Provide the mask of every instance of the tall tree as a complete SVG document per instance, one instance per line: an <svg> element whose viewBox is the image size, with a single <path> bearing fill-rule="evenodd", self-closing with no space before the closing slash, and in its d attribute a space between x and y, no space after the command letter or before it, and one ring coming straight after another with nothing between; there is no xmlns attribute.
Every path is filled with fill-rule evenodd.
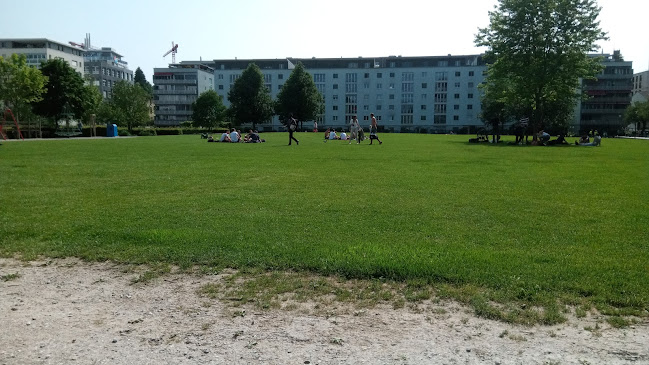
<svg viewBox="0 0 649 365"><path fill-rule="evenodd" d="M231 104L228 114L236 125L248 122L252 123L254 129L257 123L262 123L268 121L273 115L273 103L270 95L270 91L265 87L263 74L256 64L251 63L242 74L235 82L228 94L228 99Z"/></svg>
<svg viewBox="0 0 649 365"><path fill-rule="evenodd" d="M490 23L488 28L479 29L475 42L477 46L484 46L488 47L485 57L488 64L486 82L506 85L501 96L504 103L514 105L519 110L526 110L534 132L545 126L556 124L565 125L571 117L575 104L581 96L578 92L580 79L593 79L603 67L599 58L591 57L589 53L597 49L596 42L606 38L606 34L601 30L597 19L601 10L594 0L499 0L499 4L489 13Z"/></svg>
<svg viewBox="0 0 649 365"><path fill-rule="evenodd" d="M152 96L153 92L153 89L151 84L147 81L145 76L143 72L140 67L137 67L137 68L134 75L134 83L139 85Z"/></svg>
<svg viewBox="0 0 649 365"><path fill-rule="evenodd" d="M84 81L81 75L69 66L67 62L61 59L53 59L45 61L41 65L41 71L43 75L48 77L47 91L43 96L43 100L39 102L35 105L35 112L50 119L57 119L63 111L64 105L68 107L75 117L80 118L84 115L85 109L84 96L86 91L84 88Z"/></svg>
<svg viewBox="0 0 649 365"><path fill-rule="evenodd" d="M636 130L638 129L637 126L640 125L640 131L643 135L646 130L647 124L649 121L649 102L636 102L627 107L625 112L624 117L625 122L631 124L631 123L636 124Z"/></svg>
<svg viewBox="0 0 649 365"><path fill-rule="evenodd" d="M107 105L101 108L100 112L102 121L108 117L119 126L126 126L130 132L136 126L146 125L150 121L149 108L149 96L145 90L138 84L131 85L125 81L120 81L113 87L111 99L107 101Z"/></svg>
<svg viewBox="0 0 649 365"><path fill-rule="evenodd" d="M312 76L306 70L301 62L298 62L291 74L282 87L275 104L275 112L279 115L282 120L287 120L288 115L292 113L295 118L300 121L310 120L314 120L318 114L322 112L323 106L323 97L317 89Z"/></svg>
<svg viewBox="0 0 649 365"><path fill-rule="evenodd" d="M192 118L194 125L206 128L210 131L221 122L222 122L225 115L226 108L223 104L222 97L213 90L209 90L202 93L192 105Z"/></svg>
<svg viewBox="0 0 649 365"><path fill-rule="evenodd" d="M42 95L46 90L45 86L48 79L38 70L27 65L25 55L12 54L9 59L0 58L0 101L4 106L12 109L12 111L18 122L23 116L31 114L31 104L42 100ZM31 122L28 129L31 130Z"/></svg>

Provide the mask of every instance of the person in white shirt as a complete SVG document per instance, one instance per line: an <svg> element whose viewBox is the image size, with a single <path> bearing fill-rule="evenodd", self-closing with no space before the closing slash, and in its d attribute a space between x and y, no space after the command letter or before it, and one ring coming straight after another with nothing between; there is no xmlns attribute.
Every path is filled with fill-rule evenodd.
<svg viewBox="0 0 649 365"><path fill-rule="evenodd" d="M224 132L221 136L219 140L219 142L230 142L230 137L228 133L226 132Z"/></svg>
<svg viewBox="0 0 649 365"><path fill-rule="evenodd" d="M350 122L350 131L349 144L351 144L352 140L357 139L358 139L358 133L360 125L355 114Z"/></svg>
<svg viewBox="0 0 649 365"><path fill-rule="evenodd" d="M240 136L238 132L237 132L235 128L232 128L230 135L230 141L234 143L239 142L240 138Z"/></svg>
<svg viewBox="0 0 649 365"><path fill-rule="evenodd" d="M340 138L336 135L335 129L332 129L330 132L329 136L329 140L335 140Z"/></svg>
<svg viewBox="0 0 649 365"><path fill-rule="evenodd" d="M341 131L340 138L342 140L347 140L347 134L343 131L342 133Z"/></svg>

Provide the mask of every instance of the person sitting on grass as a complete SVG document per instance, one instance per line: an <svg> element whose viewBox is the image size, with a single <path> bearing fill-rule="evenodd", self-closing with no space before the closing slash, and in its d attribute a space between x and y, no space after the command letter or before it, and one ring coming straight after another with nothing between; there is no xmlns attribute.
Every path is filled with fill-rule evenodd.
<svg viewBox="0 0 649 365"><path fill-rule="evenodd" d="M335 129L331 129L330 133L329 134L329 140L339 140L340 138L340 137L336 135L336 133Z"/></svg>
<svg viewBox="0 0 649 365"><path fill-rule="evenodd" d="M230 136L228 132L223 132L218 142L230 142Z"/></svg>
<svg viewBox="0 0 649 365"><path fill-rule="evenodd" d="M601 146L601 136L597 135L595 135L595 136L592 143L577 143L577 140L575 143L576 145L581 146Z"/></svg>
<svg viewBox="0 0 649 365"><path fill-rule="evenodd" d="M232 128L231 131L229 138L230 136L230 142L235 143L241 142L240 141L241 137L240 135L235 128Z"/></svg>
<svg viewBox="0 0 649 365"><path fill-rule="evenodd" d="M568 145L568 143L565 139L564 135L560 134L561 135L558 135L557 139L553 140L547 142L548 145Z"/></svg>
<svg viewBox="0 0 649 365"><path fill-rule="evenodd" d="M331 129L329 128L327 128L326 132L325 130L324 138L324 142L328 142L327 141L329 138Z"/></svg>
<svg viewBox="0 0 649 365"><path fill-rule="evenodd" d="M538 136L539 144L546 145L547 145L547 143L550 139L550 134L541 129L538 134Z"/></svg>
<svg viewBox="0 0 649 365"><path fill-rule="evenodd" d="M587 133L583 133L579 140L575 142L575 144L590 143L590 139Z"/></svg>
<svg viewBox="0 0 649 365"><path fill-rule="evenodd" d="M347 140L347 135L343 130L340 135L340 139L343 140Z"/></svg>

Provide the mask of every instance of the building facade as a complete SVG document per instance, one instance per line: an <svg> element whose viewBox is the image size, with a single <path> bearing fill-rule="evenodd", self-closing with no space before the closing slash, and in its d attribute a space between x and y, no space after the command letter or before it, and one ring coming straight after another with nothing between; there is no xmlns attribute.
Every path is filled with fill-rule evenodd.
<svg viewBox="0 0 649 365"><path fill-rule="evenodd" d="M60 59L64 60L76 71L82 75L84 71L84 55L85 51L76 47L54 41L44 38L37 38L33 39L0 39L0 56L7 58L14 54L25 54L27 59L27 64L40 69L41 62L52 59Z"/></svg>
<svg viewBox="0 0 649 365"><path fill-rule="evenodd" d="M471 131L483 126L480 116L480 93L477 87L483 80L486 67L480 55L450 56L436 57L406 57L396 56L369 58L302 58L195 61L185 61L180 64L205 64L214 70L214 90L223 97L225 106L229 106L228 93L236 80L250 63L255 63L261 70L272 98L276 98L284 83L288 79L295 64L301 62L313 77L316 86L324 98L325 112L316 119L320 128L346 128L352 116L356 114L362 125L368 126L371 112L376 116L380 127L386 131L436 133ZM276 115L269 123L258 125L265 130L284 130Z"/></svg>
<svg viewBox="0 0 649 365"><path fill-rule="evenodd" d="M153 84L154 113L155 111L154 124L157 126L178 126L183 122L191 120L192 110L192 104L198 97L202 93L208 90L214 90L214 70L207 66L200 64L170 64L168 68L155 68L153 76Z"/></svg>
<svg viewBox="0 0 649 365"><path fill-rule="evenodd" d="M92 77L94 85L98 87L105 99L112 95L112 90L116 83L120 81L124 81L133 84L134 80L133 70L128 69L128 63L121 59L124 57L108 46L100 49L86 48L84 55L84 73Z"/></svg>
<svg viewBox="0 0 649 365"><path fill-rule="evenodd" d="M632 91L634 95L640 93L649 94L649 71L642 72L633 74L633 89Z"/></svg>
<svg viewBox="0 0 649 365"><path fill-rule="evenodd" d="M590 97L581 103L579 117L579 131L574 132L582 132L592 130L597 130L612 135L622 130L624 126L623 117L625 111L631 102L633 86L633 70L631 61L624 61L619 51L615 51L612 55L608 54L602 55L604 68L600 74L596 76L597 80L583 80L581 89Z"/></svg>

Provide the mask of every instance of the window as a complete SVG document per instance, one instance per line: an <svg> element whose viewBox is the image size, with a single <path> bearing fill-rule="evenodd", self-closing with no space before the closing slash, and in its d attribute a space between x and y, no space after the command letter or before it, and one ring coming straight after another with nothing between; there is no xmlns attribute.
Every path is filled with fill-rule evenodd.
<svg viewBox="0 0 649 365"><path fill-rule="evenodd" d="M425 94L421 94L421 98L422 100L426 100L427 98L427 94L423 93Z"/></svg>
<svg viewBox="0 0 649 365"><path fill-rule="evenodd" d="M333 95L332 98L335 102L336 101L338 100L338 95Z"/></svg>
<svg viewBox="0 0 649 365"><path fill-rule="evenodd" d="M427 76L427 71L426 73L425 71L421 73L422 78L428 77Z"/></svg>
<svg viewBox="0 0 649 365"><path fill-rule="evenodd" d="M473 82L469 82L468 85L469 88L473 88L474 87L474 83Z"/></svg>
<svg viewBox="0 0 649 365"><path fill-rule="evenodd" d="M434 112L437 114L445 114L446 112L446 104L435 104L434 107Z"/></svg>
<svg viewBox="0 0 649 365"><path fill-rule="evenodd" d="M377 94L376 97L377 101L382 101L383 99L382 94Z"/></svg>
<svg viewBox="0 0 649 365"><path fill-rule="evenodd" d="M394 100L395 97L394 94L390 94L389 97L390 100Z"/></svg>
<svg viewBox="0 0 649 365"><path fill-rule="evenodd" d="M395 110L394 105L389 105L389 110L394 110L394 108Z"/></svg>
<svg viewBox="0 0 649 365"><path fill-rule="evenodd" d="M382 78L382 73L377 73L377 78Z"/></svg>
<svg viewBox="0 0 649 365"><path fill-rule="evenodd" d="M454 86L457 88L461 87L461 86L460 82L455 82Z"/></svg>
<svg viewBox="0 0 649 365"><path fill-rule="evenodd" d="M224 88L224 86L223 85L219 85L218 88L219 90L223 90Z"/></svg>
<svg viewBox="0 0 649 365"><path fill-rule="evenodd" d="M426 121L426 116L424 115L423 114L420 118L420 120L424 121L425 119Z"/></svg>
<svg viewBox="0 0 649 365"><path fill-rule="evenodd" d="M382 89L382 83L377 83L376 88L378 89Z"/></svg>
<svg viewBox="0 0 649 365"><path fill-rule="evenodd" d="M283 86L283 84L279 85L278 86L278 90L281 90Z"/></svg>
<svg viewBox="0 0 649 365"><path fill-rule="evenodd" d="M346 76L346 82L349 83L356 83L357 81L357 74L355 73L347 73Z"/></svg>
<svg viewBox="0 0 649 365"><path fill-rule="evenodd" d="M324 83L325 81L325 74L320 73L316 73L315 75L314 73L314 82L317 83Z"/></svg>
<svg viewBox="0 0 649 365"><path fill-rule="evenodd" d="M474 109L473 108L473 106L474 105L471 104L467 105L467 109L470 110Z"/></svg>
<svg viewBox="0 0 649 365"><path fill-rule="evenodd" d="M434 118L434 124L446 124L446 115L435 115Z"/></svg>
<svg viewBox="0 0 649 365"><path fill-rule="evenodd" d="M406 72L402 73L402 81L405 82L412 82L414 79L414 73L412 72Z"/></svg>
<svg viewBox="0 0 649 365"><path fill-rule="evenodd" d="M427 87L427 83L422 83L421 86L422 89L426 89Z"/></svg>
<svg viewBox="0 0 649 365"><path fill-rule="evenodd" d="M414 87L413 83L402 83L402 92L412 92L414 91Z"/></svg>
<svg viewBox="0 0 649 365"><path fill-rule="evenodd" d="M364 73L364 78L369 78L369 73Z"/></svg>
<svg viewBox="0 0 649 365"><path fill-rule="evenodd" d="M458 121L459 120L459 116L458 115L454 115L453 118L454 121Z"/></svg>
<svg viewBox="0 0 649 365"><path fill-rule="evenodd" d="M364 82L363 86L365 90L366 89L369 89L370 85L370 83L368 82Z"/></svg>
<svg viewBox="0 0 649 365"><path fill-rule="evenodd" d="M338 119L338 117L337 116L333 116L332 119L333 121L337 121Z"/></svg>
<svg viewBox="0 0 649 365"><path fill-rule="evenodd" d="M456 77L460 77L461 76L461 72L457 71L456 70L455 75Z"/></svg>
<svg viewBox="0 0 649 365"><path fill-rule="evenodd" d="M392 78L395 77L395 73L391 72L393 73L391 73L388 75ZM395 66L390 66L393 67ZM392 64L394 64L393 62Z"/></svg>
<svg viewBox="0 0 649 365"><path fill-rule="evenodd" d="M338 84L333 84L333 89L338 89Z"/></svg>
<svg viewBox="0 0 649 365"><path fill-rule="evenodd" d="M281 80L282 80L284 75L282 74L278 74L278 79Z"/></svg>
<svg viewBox="0 0 649 365"><path fill-rule="evenodd" d="M469 99L472 99L473 97L473 93L469 93L468 96Z"/></svg>
<svg viewBox="0 0 649 365"><path fill-rule="evenodd" d="M336 105L334 105L333 108L334 111L338 110L338 106Z"/></svg>
<svg viewBox="0 0 649 365"><path fill-rule="evenodd" d="M474 76L474 71L469 71L469 76Z"/></svg>
<svg viewBox="0 0 649 365"><path fill-rule="evenodd" d="M437 67L447 67L448 65L448 61L444 60L440 60L437 65L439 66Z"/></svg>
<svg viewBox="0 0 649 365"><path fill-rule="evenodd" d="M369 111L369 106L368 105L364 105L363 108L363 110L368 111Z"/></svg>
<svg viewBox="0 0 649 365"><path fill-rule="evenodd" d="M454 110L459 110L460 109L460 105L456 104L454 106Z"/></svg>
<svg viewBox="0 0 649 365"><path fill-rule="evenodd" d="M334 79L337 79L338 78L338 74L336 73L334 73L333 76Z"/></svg>
<svg viewBox="0 0 649 365"><path fill-rule="evenodd" d="M425 105L421 105L421 110L426 110L426 105L424 104Z"/></svg>
<svg viewBox="0 0 649 365"><path fill-rule="evenodd" d="M390 89L394 89L395 85L394 87L394 83L390 83L389 86Z"/></svg>
<svg viewBox="0 0 649 365"><path fill-rule="evenodd" d="M376 105L376 110L381 110L382 109L382 105L378 104L380 105Z"/></svg>
<svg viewBox="0 0 649 365"><path fill-rule="evenodd" d="M454 99L459 99L460 98L460 94L456 94L458 93L454 94Z"/></svg>

